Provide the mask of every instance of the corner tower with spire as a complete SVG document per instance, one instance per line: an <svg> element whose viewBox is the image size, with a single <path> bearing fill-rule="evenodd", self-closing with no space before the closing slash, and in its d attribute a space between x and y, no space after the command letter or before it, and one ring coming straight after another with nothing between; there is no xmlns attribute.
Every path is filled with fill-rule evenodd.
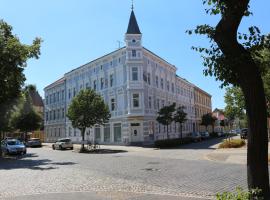
<svg viewBox="0 0 270 200"><path fill-rule="evenodd" d="M125 35L125 39L127 51L127 60L138 60L142 59L142 45L141 43L142 39L142 35L136 19L134 11L133 5L132 3L132 8L128 26L127 31Z"/></svg>

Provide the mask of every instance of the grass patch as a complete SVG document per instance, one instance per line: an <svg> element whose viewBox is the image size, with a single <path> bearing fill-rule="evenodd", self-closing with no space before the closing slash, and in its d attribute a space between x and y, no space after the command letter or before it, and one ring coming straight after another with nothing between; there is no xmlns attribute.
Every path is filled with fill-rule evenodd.
<svg viewBox="0 0 270 200"><path fill-rule="evenodd" d="M245 140L241 139L232 139L230 140L224 140L219 146L219 148L238 148L242 147L246 144Z"/></svg>

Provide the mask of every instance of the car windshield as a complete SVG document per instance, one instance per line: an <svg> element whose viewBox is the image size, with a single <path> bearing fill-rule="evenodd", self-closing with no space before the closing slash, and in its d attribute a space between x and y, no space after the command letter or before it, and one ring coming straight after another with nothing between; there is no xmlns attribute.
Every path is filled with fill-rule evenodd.
<svg viewBox="0 0 270 200"><path fill-rule="evenodd" d="M72 140L68 139L62 139L58 140L58 142L70 142Z"/></svg>
<svg viewBox="0 0 270 200"><path fill-rule="evenodd" d="M7 141L7 144L12 146L13 145L18 145L23 144L19 141L17 140L13 140L11 141Z"/></svg>

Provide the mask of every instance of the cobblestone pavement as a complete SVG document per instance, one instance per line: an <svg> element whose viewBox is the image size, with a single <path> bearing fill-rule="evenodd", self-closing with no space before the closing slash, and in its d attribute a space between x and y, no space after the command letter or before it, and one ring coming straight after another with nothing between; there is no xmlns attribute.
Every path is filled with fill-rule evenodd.
<svg viewBox="0 0 270 200"><path fill-rule="evenodd" d="M194 148L190 150L192 159L188 159L189 155L189 148L170 150L169 156L166 156L166 150L159 150L159 155L156 151L152 156L150 150L135 152L134 151L115 154L80 154L70 151L54 151L49 148L35 148L28 150L28 155L18 159L0 160L0 198L13 198L17 196L39 194L57 193L78 192L110 192L129 193L149 195L172 195L170 199L184 199L184 197L196 197L206 199L212 198L218 192L233 190L237 185L246 189L246 169L245 165L228 164L213 162L201 159L206 150L205 148L200 155L200 149ZM173 151L180 152L176 159L172 159ZM196 160L193 151L197 151L200 156Z"/></svg>

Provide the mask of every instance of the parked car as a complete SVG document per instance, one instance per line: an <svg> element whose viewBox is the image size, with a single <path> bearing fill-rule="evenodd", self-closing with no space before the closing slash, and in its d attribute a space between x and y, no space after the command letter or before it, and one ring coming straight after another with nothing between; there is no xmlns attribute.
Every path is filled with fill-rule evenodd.
<svg viewBox="0 0 270 200"><path fill-rule="evenodd" d="M202 140L202 138L199 132L193 132L191 135L191 137L194 142L198 142Z"/></svg>
<svg viewBox="0 0 270 200"><path fill-rule="evenodd" d="M222 137L228 135L224 132L219 132L217 133L218 137Z"/></svg>
<svg viewBox="0 0 270 200"><path fill-rule="evenodd" d="M26 154L27 150L25 145L23 143L16 139L6 139L1 142L1 148L3 153L8 154Z"/></svg>
<svg viewBox="0 0 270 200"><path fill-rule="evenodd" d="M211 136L210 135L207 131L205 132L200 132L201 138L202 139L207 139Z"/></svg>
<svg viewBox="0 0 270 200"><path fill-rule="evenodd" d="M240 130L242 131L241 132L240 135L241 139L247 139L248 132L248 128L244 128Z"/></svg>
<svg viewBox="0 0 270 200"><path fill-rule="evenodd" d="M41 147L42 145L41 140L38 138L33 138L29 139L26 143L26 146L29 147Z"/></svg>
<svg viewBox="0 0 270 200"><path fill-rule="evenodd" d="M52 145L52 148L53 150L60 149L60 150L69 149L73 150L73 144L71 140L72 139L67 138L64 138L60 139L55 143Z"/></svg>

